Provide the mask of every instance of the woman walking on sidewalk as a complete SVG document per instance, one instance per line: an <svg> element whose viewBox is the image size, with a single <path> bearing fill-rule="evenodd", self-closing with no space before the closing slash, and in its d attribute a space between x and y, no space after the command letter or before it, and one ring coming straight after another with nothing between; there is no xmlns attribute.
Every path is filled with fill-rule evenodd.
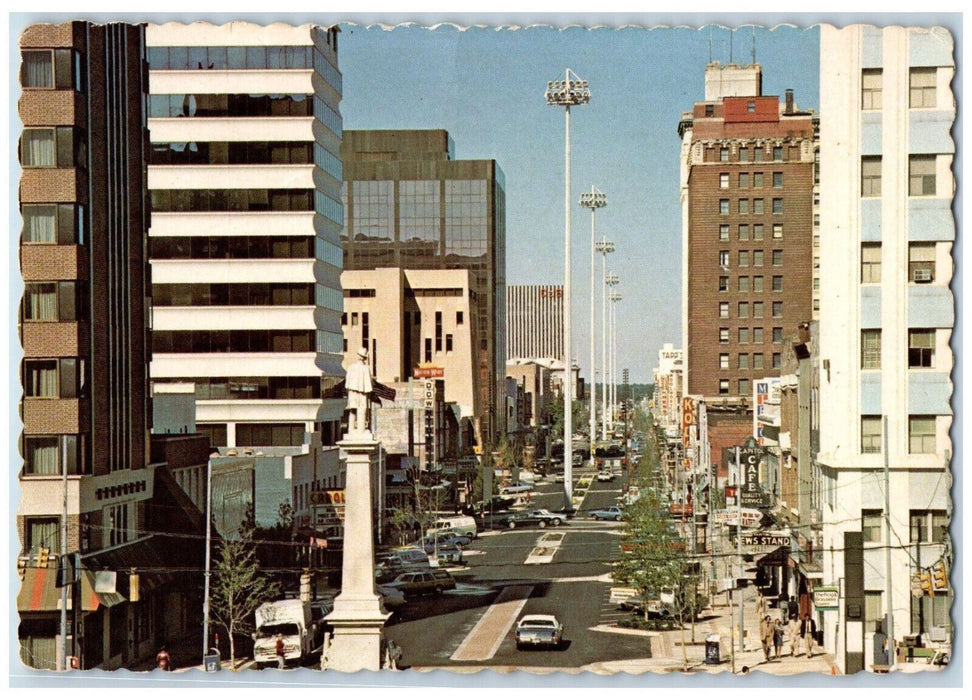
<svg viewBox="0 0 972 700"><path fill-rule="evenodd" d="M783 645L784 629L781 620L776 619L774 623L773 632L773 644L775 653L775 657L778 661L780 659Z"/></svg>

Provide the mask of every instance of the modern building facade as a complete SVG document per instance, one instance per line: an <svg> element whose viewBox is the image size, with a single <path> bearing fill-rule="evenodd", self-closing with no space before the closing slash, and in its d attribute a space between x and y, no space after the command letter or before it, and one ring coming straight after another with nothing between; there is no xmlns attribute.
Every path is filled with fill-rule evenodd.
<svg viewBox="0 0 972 700"><path fill-rule="evenodd" d="M365 270L392 267L410 270L467 270L471 272L470 288L474 295L478 320L476 358L478 364L482 439L488 443L503 434L506 350L505 215L505 185L502 171L494 160L454 160L452 140L445 130L389 131L346 131L340 148L344 169L343 199L345 208L344 265L346 270Z"/></svg>
<svg viewBox="0 0 972 700"><path fill-rule="evenodd" d="M153 383L194 383L198 426L218 446L301 446L312 431L321 431L325 442L334 444L344 404L340 398L324 399L326 391L342 379L341 231L344 223L340 192L343 175L340 157L342 122L339 110L342 82L338 66L338 30L314 26L233 22L218 26L202 23L149 25L146 31L149 67L148 125L151 139L148 174L153 214L150 236L153 279Z"/></svg>
<svg viewBox="0 0 972 700"><path fill-rule="evenodd" d="M149 387L149 318L150 274L147 251L149 209L144 170L148 141L143 105L148 92L144 26L74 22L59 25L31 25L20 35L22 92L17 106L23 126L18 150L22 169L19 196L23 225L19 255L24 287L18 328L23 349L20 449L23 456L17 524L23 547L17 563L22 582L17 601L21 661L32 668L65 669L67 656L77 668L119 668L154 653L161 639L183 637L191 627L190 601L202 578L190 574L173 583L167 574L176 554L182 566L198 566L204 548L191 546L204 526L200 515L159 459L170 459L177 469L194 469L209 453L205 438L181 436L179 445L151 437L152 409ZM76 580L62 588L56 587L57 557L74 556ZM110 586L95 585L96 573L112 575ZM68 610L63 630L60 610Z"/></svg>
<svg viewBox="0 0 972 700"><path fill-rule="evenodd" d="M843 591L836 609L825 610L818 620L840 670L850 673L870 666L868 642L879 624L899 642L909 635L921 635L922 644L949 639L951 592L946 581L952 555L947 530L950 519L950 440L953 354L949 344L954 323L954 299L950 289L955 226L951 210L956 185L952 172L954 145L950 132L957 112L950 86L956 72L952 38L945 29L853 26L842 28L820 27L821 82L821 227L820 400L820 468L824 556L822 581Z"/></svg>
<svg viewBox="0 0 972 700"><path fill-rule="evenodd" d="M812 319L813 218L815 158L815 116L797 108L790 90L783 100L762 94L762 68L757 64L747 66L712 64L706 66L705 99L684 115L678 127L682 139L681 184L683 255L683 336L685 393L705 398L708 408L729 403L748 408L756 378L779 373L785 330Z"/></svg>
<svg viewBox="0 0 972 700"><path fill-rule="evenodd" d="M654 415L658 417L659 426L674 437L680 429L681 423L681 398L683 394L683 354L681 349L675 349L671 343L665 343L658 353L658 364L653 370L653 384L654 390L652 399L654 403Z"/></svg>
<svg viewBox="0 0 972 700"><path fill-rule="evenodd" d="M564 320L563 285L508 285L506 300L506 352L508 361L544 358L563 359L563 324Z"/></svg>

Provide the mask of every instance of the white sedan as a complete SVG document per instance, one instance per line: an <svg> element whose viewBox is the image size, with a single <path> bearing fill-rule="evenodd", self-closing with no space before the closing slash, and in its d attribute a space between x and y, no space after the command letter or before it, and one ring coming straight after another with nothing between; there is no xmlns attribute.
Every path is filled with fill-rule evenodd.
<svg viewBox="0 0 972 700"><path fill-rule="evenodd" d="M558 648L562 646L564 628L555 616L543 614L529 614L524 616L518 621L515 632L516 648L547 646Z"/></svg>

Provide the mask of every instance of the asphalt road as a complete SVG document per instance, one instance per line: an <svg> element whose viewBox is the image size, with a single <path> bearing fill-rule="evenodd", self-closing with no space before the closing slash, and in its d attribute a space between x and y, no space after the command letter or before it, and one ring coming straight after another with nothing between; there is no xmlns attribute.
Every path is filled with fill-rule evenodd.
<svg viewBox="0 0 972 700"><path fill-rule="evenodd" d="M618 612L607 602L610 583L611 562L617 558L621 524L590 520L587 511L613 506L620 495L621 476L610 482L592 481L576 516L558 528L523 528L489 531L466 546L466 567L453 572L458 588L436 597L410 599L386 625L386 635L402 647L404 667L495 666L578 667L598 661L642 658L647 655L647 642L641 637L592 631L595 626L617 620ZM516 650L512 628L518 618L527 613L555 614L565 627L565 642L560 650ZM540 481L528 507L556 510L563 506L563 485L549 479ZM552 555L548 563L526 563L539 545L541 554ZM580 475L590 474L590 470L580 470Z"/></svg>

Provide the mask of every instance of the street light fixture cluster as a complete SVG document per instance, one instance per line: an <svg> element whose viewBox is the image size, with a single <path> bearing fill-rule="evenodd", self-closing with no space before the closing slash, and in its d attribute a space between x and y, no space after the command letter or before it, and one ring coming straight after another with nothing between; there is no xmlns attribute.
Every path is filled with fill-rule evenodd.
<svg viewBox="0 0 972 700"><path fill-rule="evenodd" d="M587 104L590 99L590 92L587 81L581 79L569 69L566 69L566 80L548 81L545 96L548 105L565 106Z"/></svg>

